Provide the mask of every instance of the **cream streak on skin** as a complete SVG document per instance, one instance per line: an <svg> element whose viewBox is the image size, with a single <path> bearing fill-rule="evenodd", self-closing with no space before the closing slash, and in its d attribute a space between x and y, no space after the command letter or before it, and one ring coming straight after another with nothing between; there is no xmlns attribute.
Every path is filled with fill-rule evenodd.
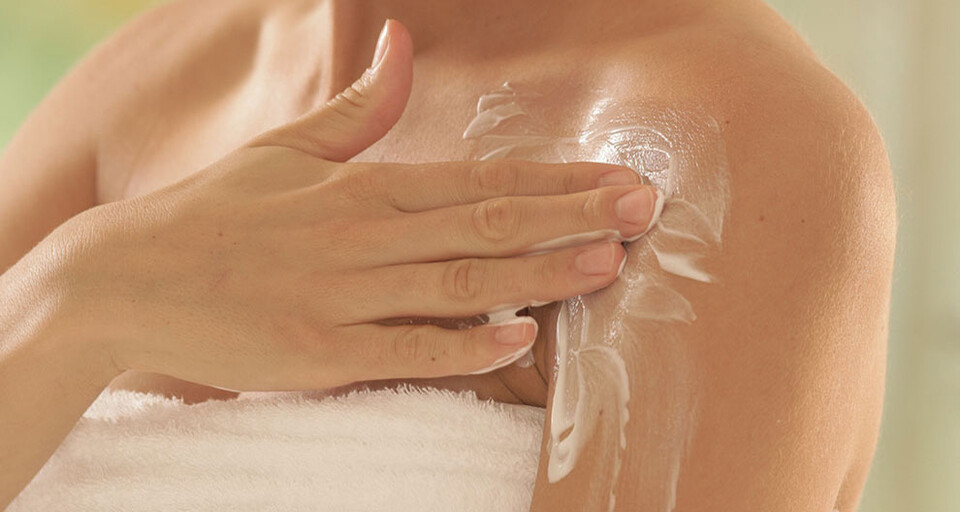
<svg viewBox="0 0 960 512"><path fill-rule="evenodd" d="M572 471L587 441L594 435L601 410L616 412L619 433L616 454L603 462L610 463L608 508L614 509L614 491L626 446L632 383L642 383L644 376L631 374L629 361L640 361L647 346L677 342L672 325L695 322L694 305L670 285L678 278L707 284L714 280L701 263L719 253L722 229L731 201L725 152L717 122L702 112L681 110L646 102L615 102L599 93L584 117L583 128L573 133L558 133L545 121L550 104L543 96L508 83L478 99L476 115L463 133L463 138L475 144L475 157L480 160L511 158L551 163L591 161L624 165L636 171L642 178L660 189L654 224L645 235L626 241L615 229L586 233L531 246L532 253L608 239L630 242L620 271L622 279L596 293L567 300L561 305L556 326L555 380L548 448L548 480L555 484ZM645 455L645 464L656 465L664 480L661 499L665 511L673 508L680 465L696 419L697 398L692 365L677 355L668 372L670 382L657 382L657 391L669 394L673 417L660 419L661 446ZM520 308L505 307L490 315L492 321L510 320ZM643 335L654 330L656 336Z"/></svg>

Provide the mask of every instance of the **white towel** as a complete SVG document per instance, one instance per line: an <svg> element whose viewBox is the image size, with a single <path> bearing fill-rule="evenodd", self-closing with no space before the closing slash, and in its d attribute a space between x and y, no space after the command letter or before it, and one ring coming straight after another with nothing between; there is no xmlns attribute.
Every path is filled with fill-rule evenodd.
<svg viewBox="0 0 960 512"><path fill-rule="evenodd" d="M405 387L399 390L359 391L338 398L312 399L293 394L186 405L179 401L142 393L104 391L43 469L10 507L9 512L58 511L196 511L200 510L267 511L528 511L538 462L544 415L544 409L479 401L474 394Z"/></svg>

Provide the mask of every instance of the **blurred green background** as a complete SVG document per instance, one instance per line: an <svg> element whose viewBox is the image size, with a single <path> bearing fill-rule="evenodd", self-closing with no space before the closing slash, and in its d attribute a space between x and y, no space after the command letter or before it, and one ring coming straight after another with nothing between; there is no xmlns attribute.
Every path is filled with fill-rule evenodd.
<svg viewBox="0 0 960 512"><path fill-rule="evenodd" d="M960 148L960 0L771 0L772 4L806 37L828 65L862 97L880 125L888 147L898 186L900 229L892 314L887 399L881 442L861 508L862 512L952 512L960 510L960 197L960 163L953 151ZM97 42L152 1L141 0L0 0L0 148L6 144L22 121L67 69Z"/></svg>

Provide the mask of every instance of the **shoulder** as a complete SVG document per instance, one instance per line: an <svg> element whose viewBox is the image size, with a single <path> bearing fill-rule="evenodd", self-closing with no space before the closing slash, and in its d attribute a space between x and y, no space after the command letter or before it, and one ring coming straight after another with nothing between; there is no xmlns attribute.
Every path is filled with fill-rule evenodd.
<svg viewBox="0 0 960 512"><path fill-rule="evenodd" d="M218 76L228 79L235 74L230 72L242 58L251 59L260 28L263 8L260 1L242 0L229 3L229 8L224 8L224 3L211 0L180 0L161 4L134 19L95 48L65 80L63 84L84 91L107 115L121 111L147 96Z"/></svg>
<svg viewBox="0 0 960 512"><path fill-rule="evenodd" d="M719 256L710 265L720 284L689 292L699 296L701 326L726 325L732 332L715 346L722 350L748 349L753 365L778 363L830 379L841 373L873 403L881 398L896 236L896 204L892 176L882 137L869 112L851 89L822 64L806 43L775 14L759 13L757 18L713 16L679 29L664 42L663 54L674 56L661 63L671 104L702 107L716 122L725 146L732 198ZM717 378L727 378L732 368L717 368ZM816 386L813 379L797 386ZM866 414L875 420L875 409ZM797 388L783 387L784 393Z"/></svg>
<svg viewBox="0 0 960 512"><path fill-rule="evenodd" d="M817 261L833 261L833 272L853 272L866 258L882 273L890 274L895 242L896 220L893 181L882 137L872 117L855 93L823 65L802 39L772 11L760 11L746 16L715 14L690 23L664 37L663 55L684 56L665 59L661 64L668 82L670 103L695 105L707 111L717 121L727 152L733 196L728 244L752 246L759 236L769 256L818 255ZM797 260L798 273L805 262Z"/></svg>
<svg viewBox="0 0 960 512"><path fill-rule="evenodd" d="M747 226L760 220L775 222L805 223L804 230L813 230L818 219L828 224L819 236L824 240L837 235L849 241L856 239L888 252L892 249L896 226L893 181L882 137L872 117L855 93L822 63L803 39L768 6L747 2L735 8L710 7L616 50L614 73L618 82L627 83L620 95L655 98L668 105L693 107L708 113L718 124L726 148L734 194L733 225Z"/></svg>
<svg viewBox="0 0 960 512"><path fill-rule="evenodd" d="M771 320L780 316L773 306L792 293L789 304L823 311L839 303L853 302L873 325L885 327L896 235L896 205L893 181L882 137L870 114L851 89L821 63L804 41L777 14L762 10L755 13L707 13L629 45L617 57L617 82L626 84L622 97L654 98L662 104L705 112L715 122L725 150L732 200L723 234L723 251L714 271L740 294L768 299L765 307L746 314L754 316L769 308ZM720 296L721 309L731 307ZM871 350L882 350L878 342Z"/></svg>
<svg viewBox="0 0 960 512"><path fill-rule="evenodd" d="M179 0L161 4L131 21L95 48L59 86L65 95L75 99L79 107L72 115L89 135L97 163L97 196L106 202L122 197L134 174L144 174L155 168L164 168L163 160L180 162L186 168L194 168L191 151L220 146L212 143L196 148L181 144L175 151L169 148L174 141L195 138L194 130L209 129L211 122L230 107L231 103L248 85L258 65L265 27L275 9L265 0L238 0L224 3L213 0Z"/></svg>
<svg viewBox="0 0 960 512"><path fill-rule="evenodd" d="M180 85L197 78L212 77L224 71L224 59L209 59L211 52L219 47L228 47L245 37L255 45L261 0L240 0L230 3L231 9L223 9L223 3L212 0L180 0L164 3L138 16L95 47L69 71L32 114L20 132L50 132L50 126L63 132L52 135L74 138L82 137L87 151L96 151L99 137L118 115L134 115L141 110L139 106L154 99L164 91L182 92ZM242 50L234 49L235 55ZM36 126L44 129L30 129Z"/></svg>

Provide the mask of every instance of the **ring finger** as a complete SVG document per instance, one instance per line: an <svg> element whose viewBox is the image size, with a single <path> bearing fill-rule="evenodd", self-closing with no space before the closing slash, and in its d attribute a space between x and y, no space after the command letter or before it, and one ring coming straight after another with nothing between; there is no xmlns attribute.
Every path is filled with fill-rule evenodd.
<svg viewBox="0 0 960 512"><path fill-rule="evenodd" d="M355 313L357 323L394 318L422 317L429 318L462 318L510 308L518 309L528 305L551 302L595 291L610 284L619 274L626 256L620 243L605 242L560 250L545 254L510 258L472 258L433 263L395 265L366 271L361 276L362 282L352 284L354 289L379 290L376 297L370 297L363 312Z"/></svg>

